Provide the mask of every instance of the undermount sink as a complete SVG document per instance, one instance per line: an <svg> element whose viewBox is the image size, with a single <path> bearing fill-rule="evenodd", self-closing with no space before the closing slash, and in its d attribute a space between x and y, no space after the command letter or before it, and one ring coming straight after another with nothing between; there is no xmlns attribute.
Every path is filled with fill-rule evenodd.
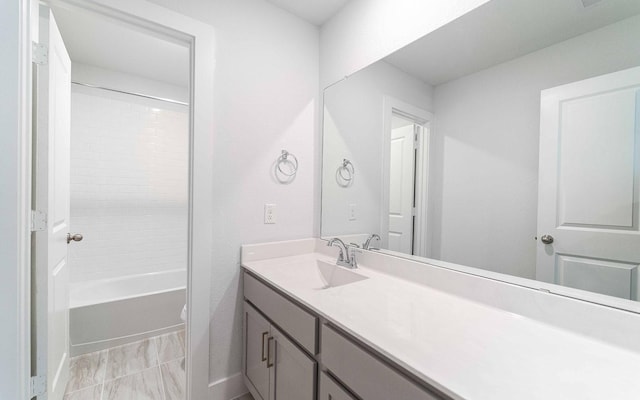
<svg viewBox="0 0 640 400"><path fill-rule="evenodd" d="M316 288L321 290L346 285L363 280L368 279L368 277L359 274L340 266L322 261L317 260L317 271L324 286Z"/></svg>

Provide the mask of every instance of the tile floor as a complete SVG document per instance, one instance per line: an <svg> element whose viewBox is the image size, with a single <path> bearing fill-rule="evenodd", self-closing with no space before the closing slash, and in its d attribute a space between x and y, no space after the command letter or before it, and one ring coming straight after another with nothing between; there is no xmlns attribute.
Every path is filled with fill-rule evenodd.
<svg viewBox="0 0 640 400"><path fill-rule="evenodd" d="M70 360L70 376L64 400L184 400L185 375L182 365L184 358L184 331L178 331L137 342L75 357ZM254 400L249 393L235 400Z"/></svg>
<svg viewBox="0 0 640 400"><path fill-rule="evenodd" d="M185 375L181 365L184 359L184 331L178 331L137 342L75 357L70 360L70 377L63 400L184 400Z"/></svg>

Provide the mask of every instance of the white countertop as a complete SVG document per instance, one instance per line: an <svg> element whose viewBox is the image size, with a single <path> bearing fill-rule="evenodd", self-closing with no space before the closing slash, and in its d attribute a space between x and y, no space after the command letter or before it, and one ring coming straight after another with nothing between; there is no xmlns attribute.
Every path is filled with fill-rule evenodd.
<svg viewBox="0 0 640 400"><path fill-rule="evenodd" d="M640 354L540 322L536 320L382 273L362 265L355 271L368 279L342 286L319 290L322 285L315 268L316 259L335 264L335 259L319 252L257 260L243 260L244 267L428 383L454 398L499 400L544 399L640 399Z"/></svg>

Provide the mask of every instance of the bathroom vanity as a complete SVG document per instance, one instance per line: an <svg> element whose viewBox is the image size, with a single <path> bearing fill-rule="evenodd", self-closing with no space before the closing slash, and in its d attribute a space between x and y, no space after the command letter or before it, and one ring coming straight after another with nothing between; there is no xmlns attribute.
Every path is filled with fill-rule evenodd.
<svg viewBox="0 0 640 400"><path fill-rule="evenodd" d="M244 300L244 338L243 371L245 383L256 400L279 399L314 400L377 399L542 399L635 398L640 391L640 381L634 371L640 360L640 353L635 345L615 332L640 332L640 318L634 314L462 272L369 251L357 252L359 267L353 270L334 265L338 252L318 238L293 241L242 246Z"/></svg>
<svg viewBox="0 0 640 400"><path fill-rule="evenodd" d="M448 398L433 395L428 388L415 383L401 372L391 363L385 362L381 356L368 352L355 336L342 332L328 321L295 301L287 298L285 293L273 288L246 270L244 276L244 291L245 295L244 312L245 343L244 366L245 381L256 399L289 399L312 400L316 398L316 390L319 390L319 399L354 400L358 398L352 395L351 391L359 394L361 398L382 399L396 398L401 399L431 399ZM342 386L332 375L349 387Z"/></svg>

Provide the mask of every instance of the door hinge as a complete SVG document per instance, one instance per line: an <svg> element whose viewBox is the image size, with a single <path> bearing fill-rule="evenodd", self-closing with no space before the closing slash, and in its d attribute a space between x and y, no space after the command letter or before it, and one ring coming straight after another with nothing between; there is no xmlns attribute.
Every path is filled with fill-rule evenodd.
<svg viewBox="0 0 640 400"><path fill-rule="evenodd" d="M415 216L416 216L417 212L415 207L413 207L411 212L412 214L410 215Z"/></svg>
<svg viewBox="0 0 640 400"><path fill-rule="evenodd" d="M30 394L31 398L38 396L41 396L46 393L47 389L47 383L46 376L34 376L30 378Z"/></svg>
<svg viewBox="0 0 640 400"><path fill-rule="evenodd" d="M31 210L31 223L30 230L33 232L46 230L47 226L47 214L43 212L36 210Z"/></svg>
<svg viewBox="0 0 640 400"><path fill-rule="evenodd" d="M32 61L39 65L44 65L48 64L48 47L44 45L40 44L36 42L32 42Z"/></svg>

